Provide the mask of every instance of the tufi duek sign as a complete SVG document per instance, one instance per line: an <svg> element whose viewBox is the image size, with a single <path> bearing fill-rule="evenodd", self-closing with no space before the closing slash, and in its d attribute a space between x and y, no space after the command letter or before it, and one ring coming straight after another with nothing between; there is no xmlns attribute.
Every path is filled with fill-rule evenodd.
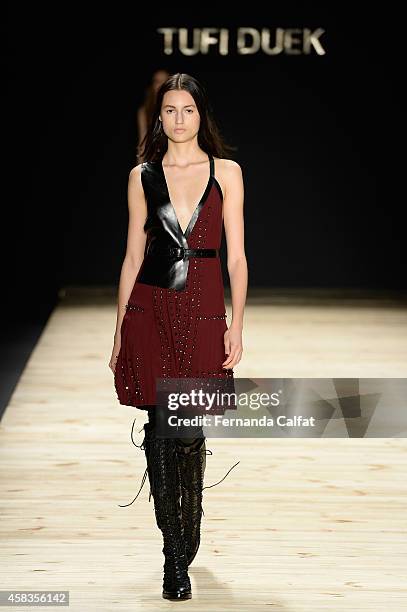
<svg viewBox="0 0 407 612"><path fill-rule="evenodd" d="M210 53L225 56L232 54L245 55L252 55L260 53L271 56L286 55L311 55L324 56L326 52L322 38L325 33L323 28L312 29L308 28L268 28L240 27L236 29L207 27L209 28L160 27L156 30L162 36L163 51L167 56L178 52L185 56L206 55Z"/></svg>

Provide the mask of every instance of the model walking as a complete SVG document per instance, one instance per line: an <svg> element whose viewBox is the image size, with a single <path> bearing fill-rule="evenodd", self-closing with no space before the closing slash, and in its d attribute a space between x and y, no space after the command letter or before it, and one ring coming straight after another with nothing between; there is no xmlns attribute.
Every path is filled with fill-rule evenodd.
<svg viewBox="0 0 407 612"><path fill-rule="evenodd" d="M203 482L207 452L203 430L198 430L192 439L157 438L155 434L156 378L233 378L233 367L241 360L243 316L247 287L247 265L244 248L243 205L243 184L241 168L236 162L225 158L226 147L216 127L204 89L197 80L187 74L174 74L159 89L152 122L144 140L143 162L130 171L128 190L129 222L127 249L120 277L117 322L110 367L114 373L114 383L120 404L148 410L149 420L144 427L144 440L141 446L145 451L147 466L142 485L148 473L157 524L163 535L164 570L163 597L169 599L187 599L192 597L188 568L199 548ZM227 328L224 295L219 254L223 223L227 242L227 263L232 295L232 322Z"/></svg>

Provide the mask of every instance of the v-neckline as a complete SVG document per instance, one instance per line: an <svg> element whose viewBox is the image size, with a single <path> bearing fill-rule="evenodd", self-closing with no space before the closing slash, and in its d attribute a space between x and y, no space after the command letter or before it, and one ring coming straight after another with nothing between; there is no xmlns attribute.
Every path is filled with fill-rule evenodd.
<svg viewBox="0 0 407 612"><path fill-rule="evenodd" d="M207 193L211 183L212 177L211 158L208 153L209 167L209 178L207 184L203 193L200 199L193 212L189 222L184 232L179 222L177 213L171 199L170 195L167 181L162 160L158 162L160 167L164 183L167 198L173 212L173 214L180 232L185 239L187 238L192 230L191 226Z"/></svg>

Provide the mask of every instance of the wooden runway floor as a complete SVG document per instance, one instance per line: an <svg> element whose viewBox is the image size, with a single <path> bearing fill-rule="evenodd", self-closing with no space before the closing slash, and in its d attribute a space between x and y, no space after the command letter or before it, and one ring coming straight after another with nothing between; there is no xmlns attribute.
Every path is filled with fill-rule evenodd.
<svg viewBox="0 0 407 612"><path fill-rule="evenodd" d="M163 558L161 534L154 521L153 500L148 504L148 480L135 504L125 509L117 506L131 501L138 491L145 468L144 453L129 441L132 419L137 415L136 442L141 444L145 412L118 404L108 366L115 324L115 304L111 294L70 292L53 313L25 369L2 420L0 431L1 487L1 590L70 590L70 610L79 612L156 611L177 608L222 612L283 611L401 611L407 609L407 447L406 438L360 439L208 439L207 446L214 454L207 457L206 486L219 481L233 463L240 462L219 486L205 490L201 548L190 569L193 600L171 603L161 598ZM339 296L318 291L311 296L289 291L250 292L245 315L244 355L234 374L241 377L407 377L407 311L405 303L378 296ZM9 610L37 610L33 607L14 607Z"/></svg>

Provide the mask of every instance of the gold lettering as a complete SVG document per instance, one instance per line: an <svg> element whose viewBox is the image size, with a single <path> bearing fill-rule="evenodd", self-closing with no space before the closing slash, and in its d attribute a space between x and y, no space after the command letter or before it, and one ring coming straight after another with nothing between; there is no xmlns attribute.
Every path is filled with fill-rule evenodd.
<svg viewBox="0 0 407 612"><path fill-rule="evenodd" d="M220 31L216 28L203 28L201 34L201 53L205 55L208 54L209 47L214 44L218 44L218 39L211 35Z"/></svg>
<svg viewBox="0 0 407 612"><path fill-rule="evenodd" d="M284 28L276 28L275 39L274 41L275 43L274 47L270 48L270 29L264 27L261 34L262 38L262 49L266 54L271 55L276 55L282 52L283 50L284 32Z"/></svg>
<svg viewBox="0 0 407 612"><path fill-rule="evenodd" d="M294 44L301 44L301 40L300 35L302 34L302 30L297 28L289 28L285 30L284 42L284 46L285 52L289 55L297 55L301 54L301 50L294 48ZM300 36L297 39L295 36L296 34Z"/></svg>
<svg viewBox="0 0 407 612"><path fill-rule="evenodd" d="M192 48L188 46L188 32L187 28L179 28L179 49L181 53L188 56L192 56L198 54L200 50L200 28L193 28L193 44Z"/></svg>
<svg viewBox="0 0 407 612"><path fill-rule="evenodd" d="M319 28L313 32L307 28L304 28L303 52L308 55L311 51L311 46L313 46L315 50L318 55L325 55L326 51L325 50L320 43L319 38L326 30Z"/></svg>
<svg viewBox="0 0 407 612"><path fill-rule="evenodd" d="M226 28L222 28L220 31L220 35L219 50L220 55L227 55L228 53L229 41L229 32Z"/></svg>
<svg viewBox="0 0 407 612"><path fill-rule="evenodd" d="M260 35L258 31L254 28L246 27L238 28L237 37L237 53L244 55L257 53L260 47ZM252 43L250 47L245 44L245 36L252 36Z"/></svg>
<svg viewBox="0 0 407 612"><path fill-rule="evenodd" d="M320 42L320 38L326 31L322 28L312 30L308 28L263 28L259 30L252 27L237 27L236 48L238 55L253 55L261 51L267 55L273 56L283 53L290 55L311 54L314 50L317 55L325 55L326 51ZM175 37L178 33L178 49L183 55L192 56L199 54L208 55L211 47L215 46L219 55L226 56L229 52L229 40L230 32L228 28L192 28L192 33L186 28L177 28L166 27L158 28L157 32L163 35L163 52L167 55L173 54L175 50Z"/></svg>
<svg viewBox="0 0 407 612"><path fill-rule="evenodd" d="M174 33L178 30L175 28L159 28L156 30L160 33L164 34L164 52L166 55L170 55L174 52L173 45L173 37Z"/></svg>

